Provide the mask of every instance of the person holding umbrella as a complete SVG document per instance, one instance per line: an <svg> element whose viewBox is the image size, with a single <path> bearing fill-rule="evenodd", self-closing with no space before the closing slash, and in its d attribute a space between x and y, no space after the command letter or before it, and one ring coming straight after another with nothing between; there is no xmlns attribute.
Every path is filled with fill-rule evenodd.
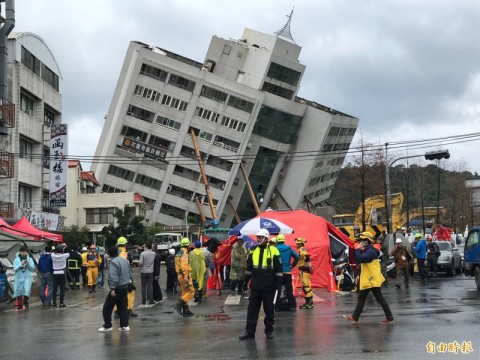
<svg viewBox="0 0 480 360"><path fill-rule="evenodd" d="M256 234L258 245L248 256L245 274L245 282L251 280L250 285L251 290L249 298L249 303L247 313L247 321L245 333L238 338L241 340L254 339L257 325L260 308L263 304L265 315L264 319L266 339L273 339L274 319L276 297L282 286L283 280L282 264L279 251L275 247L268 245L269 232L265 229L259 229Z"/></svg>

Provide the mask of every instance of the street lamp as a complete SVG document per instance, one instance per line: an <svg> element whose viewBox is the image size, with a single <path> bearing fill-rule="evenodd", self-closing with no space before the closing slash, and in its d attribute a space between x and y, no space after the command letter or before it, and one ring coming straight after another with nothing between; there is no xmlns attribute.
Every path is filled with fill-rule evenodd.
<svg viewBox="0 0 480 360"><path fill-rule="evenodd" d="M447 159L450 157L449 150L441 150L439 151L434 151L428 152L422 155L414 155L402 157L396 159L389 163L389 165L386 161L386 176L385 183L386 181L387 209L387 233L393 233L392 224L392 207L391 202L390 179L389 172L394 163L400 160L419 157L424 156L426 160L439 160L444 158ZM438 211L438 203L437 205L437 213Z"/></svg>

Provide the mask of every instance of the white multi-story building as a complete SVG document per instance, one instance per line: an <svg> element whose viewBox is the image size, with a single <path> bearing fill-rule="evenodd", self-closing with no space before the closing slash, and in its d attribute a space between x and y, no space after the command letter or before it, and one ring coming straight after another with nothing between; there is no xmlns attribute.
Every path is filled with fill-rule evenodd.
<svg viewBox="0 0 480 360"><path fill-rule="evenodd" d="M358 119L317 103L297 97L305 67L299 61L301 47L280 37L246 29L240 40L228 40L213 36L203 63L191 60L163 49L137 42L130 43L96 151L97 162L92 166L104 192L134 191L140 193L149 205L148 218L151 224L157 222L167 225L183 225L202 212L208 219L213 217L206 198L207 193L195 154L192 130L196 136L214 206L221 226L236 224L235 214L242 220L256 215L251 193L261 202L261 208L305 208L309 205L318 206L328 198L358 125ZM248 189L243 169L251 185L252 193Z"/></svg>
<svg viewBox="0 0 480 360"><path fill-rule="evenodd" d="M0 153L1 157L0 176L0 216L19 219L23 214L29 216L30 211L58 214L58 209L49 208L49 159L50 125L62 123L62 76L58 65L53 54L45 42L36 33L10 33L7 43L8 58L7 63L8 98L15 106L15 121L10 123L9 129L0 133Z"/></svg>

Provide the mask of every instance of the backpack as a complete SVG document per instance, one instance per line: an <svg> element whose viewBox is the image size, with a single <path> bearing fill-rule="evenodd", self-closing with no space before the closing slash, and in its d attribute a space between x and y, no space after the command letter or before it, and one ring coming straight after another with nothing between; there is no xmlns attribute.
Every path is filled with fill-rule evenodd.
<svg viewBox="0 0 480 360"><path fill-rule="evenodd" d="M43 254L39 259L37 268L38 268L39 271L43 273L53 272L53 262L50 254Z"/></svg>

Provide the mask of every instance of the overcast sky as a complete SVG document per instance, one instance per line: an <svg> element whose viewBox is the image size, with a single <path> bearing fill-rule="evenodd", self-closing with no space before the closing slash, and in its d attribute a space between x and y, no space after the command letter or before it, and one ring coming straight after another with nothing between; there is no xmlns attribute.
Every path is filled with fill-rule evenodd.
<svg viewBox="0 0 480 360"><path fill-rule="evenodd" d="M63 120L69 124L69 156L94 154L129 42L138 41L164 48L199 62L203 61L212 36L240 39L245 27L271 34L285 25L289 13L295 5L290 33L301 48L300 62L308 66L298 95L359 118L360 124L355 141L362 135L366 142L381 144L401 140L422 140L440 137L480 132L480 3L476 0L232 0L75 0L16 0L16 31L33 32L42 37L54 54L63 75ZM473 142L443 143L452 155L447 166L453 169L463 162L467 170L480 172L479 140L478 135ZM425 149L408 149L409 155L440 149L435 146Z"/></svg>

